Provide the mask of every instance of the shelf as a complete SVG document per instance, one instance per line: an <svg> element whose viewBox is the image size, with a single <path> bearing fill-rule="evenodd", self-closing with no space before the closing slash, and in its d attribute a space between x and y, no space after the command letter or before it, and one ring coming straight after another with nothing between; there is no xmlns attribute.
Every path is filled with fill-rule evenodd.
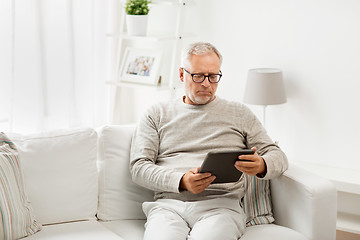
<svg viewBox="0 0 360 240"><path fill-rule="evenodd" d="M148 40L156 42L172 40L176 40L178 38L171 34L152 34L145 36L131 36L126 34L114 33L110 33L106 34L107 37L111 37L120 38L124 40ZM192 38L196 36L193 34L187 34L183 36L180 37L183 38Z"/></svg>
<svg viewBox="0 0 360 240"><path fill-rule="evenodd" d="M149 3L150 8L152 6L160 5L171 6L188 5L194 5L194 2L190 0L151 0L151 3ZM126 0L122 0L122 2L126 3Z"/></svg>
<svg viewBox="0 0 360 240"><path fill-rule="evenodd" d="M169 90L170 88L169 86L153 85L142 84L134 83L127 83L111 81L107 81L106 84L115 86L119 87L136 88L149 88L159 90Z"/></svg>
<svg viewBox="0 0 360 240"><path fill-rule="evenodd" d="M187 1L183 0L152 0L150 4L149 3L150 7L152 5L173 5L175 6L181 4L183 4Z"/></svg>
<svg viewBox="0 0 360 240"><path fill-rule="evenodd" d="M354 233L356 234L360 234L360 215L358 214L358 210L353 209L352 213L342 212L343 211L348 211L349 206L345 206L348 204L354 204L359 197L360 191L360 176L357 170L337 168L330 166L302 161L298 161L293 163L319 176L329 180L333 182L338 192L337 230ZM344 200L344 197L339 199L340 193L346 193L347 200Z"/></svg>
<svg viewBox="0 0 360 240"><path fill-rule="evenodd" d="M186 5L184 4L188 5L191 4L189 5L195 4L192 1L188 0L151 0L150 6L155 5L166 5L173 6L182 5ZM123 2L127 2L124 0L123 0Z"/></svg>
<svg viewBox="0 0 360 240"><path fill-rule="evenodd" d="M160 41L175 40L175 38L173 35L167 34L155 34L144 36L131 36L126 34L114 33L110 33L105 35L108 37L115 37L120 38L126 40L145 40L156 41L156 42Z"/></svg>
<svg viewBox="0 0 360 240"><path fill-rule="evenodd" d="M111 98L112 104L112 122L121 122L121 116L115 112L119 109L117 105L123 105L125 100L117 98L117 91L136 89L146 90L164 91L158 93L171 98L175 96L177 87L176 81L178 80L177 73L183 40L194 35L184 34L184 20L187 7L195 4L195 0L151 0L150 6L153 10L152 21L148 22L152 24L153 28L149 27L146 36L129 36L126 30L126 15L124 7L126 0L120 0L121 4L119 21L119 26L110 33L106 34L107 37L113 38L114 47L117 42L117 57L114 72L106 84L114 86L112 92L115 97ZM129 83L124 81L119 73L121 70L121 66L125 60L128 47L149 50L162 49L162 64L159 70L159 74L164 80L159 84L150 85L138 83ZM165 28L160 26L162 23L166 24Z"/></svg>
<svg viewBox="0 0 360 240"><path fill-rule="evenodd" d="M360 216L344 213L339 212L337 218L337 230L354 233L356 234L360 234Z"/></svg>

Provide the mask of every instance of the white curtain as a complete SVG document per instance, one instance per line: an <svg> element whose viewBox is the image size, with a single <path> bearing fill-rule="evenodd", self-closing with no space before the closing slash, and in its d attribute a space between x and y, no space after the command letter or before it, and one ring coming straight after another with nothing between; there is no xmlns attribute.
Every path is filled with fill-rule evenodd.
<svg viewBox="0 0 360 240"><path fill-rule="evenodd" d="M84 126L96 127L106 123L108 118L106 81L109 77L109 64L111 64L111 40L106 37L106 33L113 31L109 27L109 12L113 1L100 0L0 0L0 64L0 131L31 132L49 130L58 128Z"/></svg>

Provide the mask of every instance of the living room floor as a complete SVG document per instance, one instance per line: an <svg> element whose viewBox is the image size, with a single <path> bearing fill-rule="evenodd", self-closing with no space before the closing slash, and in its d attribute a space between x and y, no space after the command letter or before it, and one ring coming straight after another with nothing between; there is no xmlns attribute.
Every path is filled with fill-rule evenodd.
<svg viewBox="0 0 360 240"><path fill-rule="evenodd" d="M336 240L360 240L360 236L359 234L349 233L351 232L346 232L338 230L336 232Z"/></svg>

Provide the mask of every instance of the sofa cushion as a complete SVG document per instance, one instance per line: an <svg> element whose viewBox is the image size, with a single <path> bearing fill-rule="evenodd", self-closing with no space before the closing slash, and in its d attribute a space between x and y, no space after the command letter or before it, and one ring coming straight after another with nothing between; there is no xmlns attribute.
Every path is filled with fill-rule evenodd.
<svg viewBox="0 0 360 240"><path fill-rule="evenodd" d="M261 225L246 227L244 235L239 240L261 240L265 239L288 240L309 240L299 233L289 228L273 224L265 224ZM144 227L146 220L119 220L115 221L99 222L110 230L115 233L119 236L127 240L142 240L144 232Z"/></svg>
<svg viewBox="0 0 360 240"><path fill-rule="evenodd" d="M97 135L94 130L86 128L79 129L68 129L52 131L44 133L25 135L12 134L11 136L19 150L23 166L25 184L36 215L41 224L48 224L80 220L96 219L95 215L97 210L98 194L98 179L96 162L97 154Z"/></svg>
<svg viewBox="0 0 360 240"><path fill-rule="evenodd" d="M310 240L301 234L292 229L277 225L273 224L263 224L265 225L261 225L246 227L244 234L240 239L241 240L273 239L280 240Z"/></svg>
<svg viewBox="0 0 360 240"><path fill-rule="evenodd" d="M142 211L142 203L145 201L153 201L153 192L138 185L133 182L130 173L129 164L131 139L136 125L123 125L121 126L106 126L100 129L99 130L99 199L98 218L105 221L110 220L133 219L146 219L146 218Z"/></svg>
<svg viewBox="0 0 360 240"><path fill-rule="evenodd" d="M25 239L27 240L125 240L125 238L120 237L115 233L109 230L96 220L91 220L89 221L83 221L67 223L57 224L44 226L42 230L38 233Z"/></svg>
<svg viewBox="0 0 360 240"><path fill-rule="evenodd" d="M108 221L104 222L100 221L101 224L105 226L105 227L124 239L129 240L142 240L143 238L145 227L144 227L146 220L118 220L114 221Z"/></svg>
<svg viewBox="0 0 360 240"><path fill-rule="evenodd" d="M36 221L33 215L32 207L25 192L20 162L18 156L18 152L15 146L11 141L4 133L0 133L0 239L10 240L25 237L33 234L41 229L41 225Z"/></svg>

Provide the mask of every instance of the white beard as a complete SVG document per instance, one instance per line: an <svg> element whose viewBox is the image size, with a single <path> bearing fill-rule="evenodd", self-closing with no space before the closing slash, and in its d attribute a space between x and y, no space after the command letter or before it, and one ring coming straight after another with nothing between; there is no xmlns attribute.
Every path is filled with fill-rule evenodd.
<svg viewBox="0 0 360 240"><path fill-rule="evenodd" d="M197 96L193 94L189 93L191 94L187 94L187 98L188 96L190 100L195 104L199 105L203 105L209 103L211 101L213 96L202 96L204 97Z"/></svg>

